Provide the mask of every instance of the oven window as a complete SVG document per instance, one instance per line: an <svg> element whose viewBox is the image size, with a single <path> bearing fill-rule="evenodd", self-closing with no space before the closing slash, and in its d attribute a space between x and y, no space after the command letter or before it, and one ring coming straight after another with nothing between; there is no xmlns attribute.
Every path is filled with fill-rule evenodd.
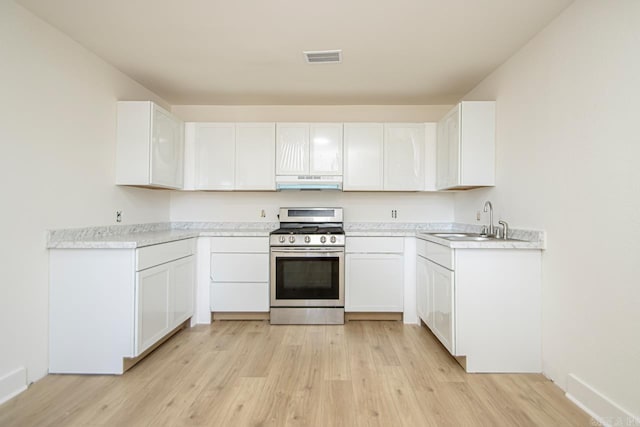
<svg viewBox="0 0 640 427"><path fill-rule="evenodd" d="M311 258L307 257L285 257L276 259L276 299L297 299L301 300L312 299L339 299L339 257L333 257Z"/></svg>

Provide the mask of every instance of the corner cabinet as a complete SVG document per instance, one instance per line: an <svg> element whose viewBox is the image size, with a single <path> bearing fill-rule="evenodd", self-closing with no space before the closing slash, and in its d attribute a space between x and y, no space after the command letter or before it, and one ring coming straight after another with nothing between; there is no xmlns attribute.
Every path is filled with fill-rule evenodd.
<svg viewBox="0 0 640 427"><path fill-rule="evenodd" d="M186 132L186 156L185 160L186 190L212 190L271 191L275 190L275 123L187 123L185 128Z"/></svg>
<svg viewBox="0 0 640 427"><path fill-rule="evenodd" d="M183 185L184 124L169 112L151 101L119 101L117 105L117 143L116 166L116 185L125 185L180 189Z"/></svg>
<svg viewBox="0 0 640 427"><path fill-rule="evenodd" d="M438 190L455 189L463 189L495 185L495 101L464 101L459 104L439 121L437 127L437 145L436 186Z"/></svg>
<svg viewBox="0 0 640 427"><path fill-rule="evenodd" d="M456 249L417 238L416 287L416 306L419 317L448 351L459 360L467 372L541 372L541 251L532 249Z"/></svg>
<svg viewBox="0 0 640 427"><path fill-rule="evenodd" d="M49 373L104 374L121 374L147 354L153 348L184 326L194 311L195 267L195 239L187 239L134 249L50 249L50 311L49 316L50 336Z"/></svg>

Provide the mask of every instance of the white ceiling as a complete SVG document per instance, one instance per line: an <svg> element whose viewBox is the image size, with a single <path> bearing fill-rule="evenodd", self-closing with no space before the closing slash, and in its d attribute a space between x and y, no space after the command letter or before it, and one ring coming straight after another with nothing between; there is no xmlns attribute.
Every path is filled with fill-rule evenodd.
<svg viewBox="0 0 640 427"><path fill-rule="evenodd" d="M172 104L449 104L455 102L516 51L564 9L573 0L226 0L17 0L21 4ZM343 64L308 65L304 60L302 50L343 49Z"/></svg>

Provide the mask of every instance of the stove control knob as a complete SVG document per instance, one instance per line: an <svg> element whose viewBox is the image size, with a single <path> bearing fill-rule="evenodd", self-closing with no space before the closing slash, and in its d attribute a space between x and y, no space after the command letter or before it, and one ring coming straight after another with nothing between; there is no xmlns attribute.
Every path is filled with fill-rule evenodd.
<svg viewBox="0 0 640 427"><path fill-rule="evenodd" d="M306 243L310 243L311 239L310 236L305 236L304 240L305 242Z"/></svg>
<svg viewBox="0 0 640 427"><path fill-rule="evenodd" d="M331 237L330 239L331 243L336 243L336 236L331 236Z"/></svg>
<svg viewBox="0 0 640 427"><path fill-rule="evenodd" d="M295 241L295 236L290 236L289 238L289 242L292 243L296 242Z"/></svg>
<svg viewBox="0 0 640 427"><path fill-rule="evenodd" d="M285 236L280 236L279 238L279 242L282 243L284 243L286 239Z"/></svg>
<svg viewBox="0 0 640 427"><path fill-rule="evenodd" d="M326 236L321 236L320 240L322 244L326 243Z"/></svg>

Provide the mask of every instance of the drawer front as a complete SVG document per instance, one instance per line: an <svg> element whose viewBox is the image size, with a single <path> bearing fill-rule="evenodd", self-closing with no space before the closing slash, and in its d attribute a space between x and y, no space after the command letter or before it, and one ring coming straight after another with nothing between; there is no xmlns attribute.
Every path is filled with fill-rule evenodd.
<svg viewBox="0 0 640 427"><path fill-rule="evenodd" d="M417 245L416 249L418 255L430 260L450 270L454 270L454 249L452 249L442 245L420 239L417 239Z"/></svg>
<svg viewBox="0 0 640 427"><path fill-rule="evenodd" d="M154 245L141 248L136 250L137 260L137 266L136 271L139 271L158 265L191 255L195 253L195 239L188 239Z"/></svg>
<svg viewBox="0 0 640 427"><path fill-rule="evenodd" d="M400 237L346 237L345 250L348 253L397 253L402 254L404 250L404 238Z"/></svg>
<svg viewBox="0 0 640 427"><path fill-rule="evenodd" d="M210 307L212 312L269 312L269 288L268 283L222 283L214 282L211 284L210 301Z"/></svg>
<svg viewBox="0 0 640 427"><path fill-rule="evenodd" d="M234 254L236 253L223 254L213 253L211 256L211 279L216 282L269 282L269 254Z"/></svg>
<svg viewBox="0 0 640 427"><path fill-rule="evenodd" d="M213 237L211 243L211 252L220 253L269 253L269 237Z"/></svg>

